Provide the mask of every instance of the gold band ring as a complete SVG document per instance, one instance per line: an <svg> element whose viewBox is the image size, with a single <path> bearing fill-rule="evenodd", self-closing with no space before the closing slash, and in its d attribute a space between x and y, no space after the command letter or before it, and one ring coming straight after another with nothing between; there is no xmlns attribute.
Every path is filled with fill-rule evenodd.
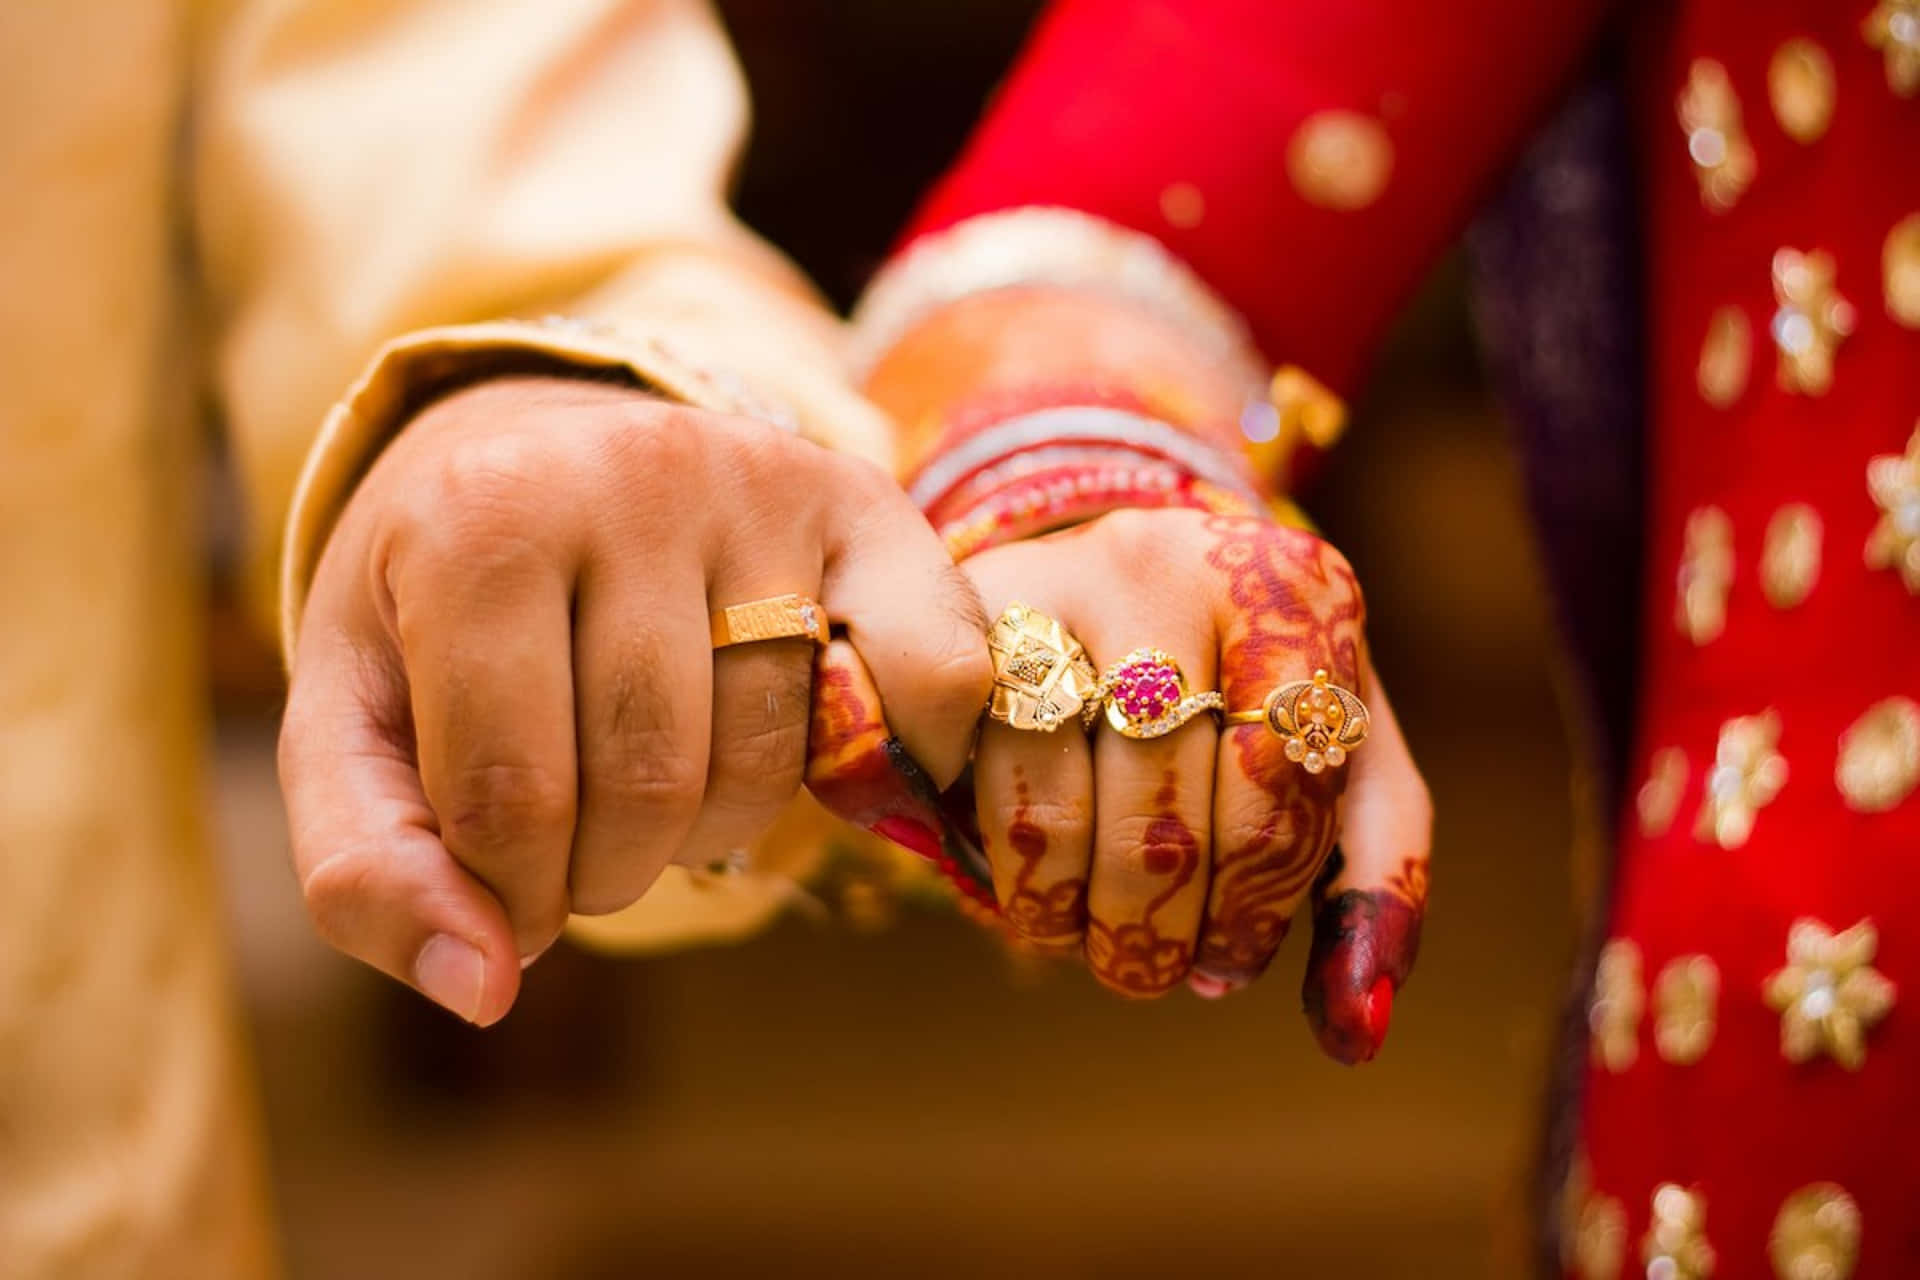
<svg viewBox="0 0 1920 1280"><path fill-rule="evenodd" d="M801 594L788 594L728 606L710 613L710 636L713 649L776 639L806 638L821 646L828 642L829 632L825 611L815 600Z"/></svg>
<svg viewBox="0 0 1920 1280"><path fill-rule="evenodd" d="M1217 691L1190 692L1178 663L1166 651L1145 647L1129 653L1102 674L1082 718L1089 727L1103 708L1109 725L1125 737L1137 740L1158 738L1176 730L1203 712L1220 713L1224 708L1224 698Z"/></svg>
<svg viewBox="0 0 1920 1280"><path fill-rule="evenodd" d="M1344 765L1349 752L1359 746L1369 734L1370 714L1356 694L1331 682L1326 669L1317 669L1310 680L1289 682L1270 691L1259 710L1227 712L1224 719L1228 725L1263 724L1284 741L1285 756L1313 774Z"/></svg>
<svg viewBox="0 0 1920 1280"><path fill-rule="evenodd" d="M993 624L988 639L995 678L987 713L994 720L1016 729L1049 732L1080 715L1096 684L1094 668L1083 645L1056 619L1020 603L1011 604Z"/></svg>

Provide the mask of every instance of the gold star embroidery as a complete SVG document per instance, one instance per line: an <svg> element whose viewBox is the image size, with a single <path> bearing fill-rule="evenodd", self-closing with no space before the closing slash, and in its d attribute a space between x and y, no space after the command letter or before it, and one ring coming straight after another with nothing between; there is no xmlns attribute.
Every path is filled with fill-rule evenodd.
<svg viewBox="0 0 1920 1280"><path fill-rule="evenodd" d="M1885 812L1899 805L1920 783L1920 705L1908 698L1895 696L1873 705L1841 735L1834 779L1849 808L1862 813Z"/></svg>
<svg viewBox="0 0 1920 1280"><path fill-rule="evenodd" d="M1736 204L1753 179L1756 167L1755 154L1745 132L1740 104L1724 66L1715 60L1702 58L1691 63L1688 81L1677 100L1677 112L1700 188L1702 204L1713 213L1724 213Z"/></svg>
<svg viewBox="0 0 1920 1280"><path fill-rule="evenodd" d="M1861 1235L1861 1215L1857 1204L1843 1188L1829 1181L1807 1185L1788 1196L1777 1214L1769 1239L1769 1252L1775 1275L1782 1280L1850 1280L1857 1268Z"/></svg>
<svg viewBox="0 0 1920 1280"><path fill-rule="evenodd" d="M1852 332L1857 317L1853 306L1835 290L1835 266L1832 256L1824 251L1804 252L1783 247L1774 254L1772 271L1777 307L1770 329L1780 356L1778 381L1783 390L1810 395L1823 395L1832 385L1835 351L1842 340Z"/></svg>
<svg viewBox="0 0 1920 1280"><path fill-rule="evenodd" d="M1769 522L1764 537L1760 575L1764 595L1776 609L1792 609L1804 602L1815 584L1820 571L1823 524L1814 508L1802 503L1794 503L1780 507Z"/></svg>
<svg viewBox="0 0 1920 1280"><path fill-rule="evenodd" d="M1781 1015L1781 1051L1790 1062L1805 1063L1824 1051L1848 1070L1856 1070L1865 1062L1865 1033L1885 1017L1895 1001L1895 986L1871 966L1878 944L1877 929L1866 919L1836 934L1815 919L1803 918L1793 922L1787 937L1787 965L1767 978L1762 991L1767 1005Z"/></svg>
<svg viewBox="0 0 1920 1280"><path fill-rule="evenodd" d="M1697 367L1697 386L1703 399L1716 408L1727 408L1738 400L1748 384L1751 365L1751 328L1745 313L1738 306L1719 307L1710 318Z"/></svg>
<svg viewBox="0 0 1920 1280"><path fill-rule="evenodd" d="M1920 0L1881 0L1862 25L1862 32L1869 46L1884 53L1886 79L1891 90L1899 96L1910 97L1920 90Z"/></svg>
<svg viewBox="0 0 1920 1280"><path fill-rule="evenodd" d="M1678 809L1687 774L1687 764L1684 752L1676 747L1665 747L1655 752L1649 763L1648 777L1637 794L1636 803L1641 833L1650 838L1664 835L1670 827Z"/></svg>
<svg viewBox="0 0 1920 1280"><path fill-rule="evenodd" d="M1352 211L1372 205L1386 189L1395 157L1385 127L1370 117L1346 110L1326 110L1309 115L1299 126L1288 144L1285 167L1296 191L1310 204L1331 210Z"/></svg>
<svg viewBox="0 0 1920 1280"><path fill-rule="evenodd" d="M1717 638L1725 627L1726 601L1733 574L1732 524L1724 511L1712 505L1692 511L1684 529L1684 546L1676 580L1676 625L1696 645L1703 645Z"/></svg>
<svg viewBox="0 0 1920 1280"><path fill-rule="evenodd" d="M1920 212L1904 217L1889 233L1883 247L1883 287L1886 309L1890 317L1904 327L1920 329Z"/></svg>
<svg viewBox="0 0 1920 1280"><path fill-rule="evenodd" d="M1716 1006L1720 987L1719 971L1711 959L1703 955L1679 956L1661 969L1653 989L1655 1046L1662 1060L1682 1066L1699 1062L1713 1041L1717 1024Z"/></svg>
<svg viewBox="0 0 1920 1280"><path fill-rule="evenodd" d="M1875 456L1868 463L1867 480L1868 492L1882 513L1865 546L1865 559L1869 569L1897 569L1909 593L1920 594L1920 426L1916 427L1904 453Z"/></svg>
<svg viewBox="0 0 1920 1280"><path fill-rule="evenodd" d="M1648 1280L1705 1280L1713 1275L1716 1263L1715 1252L1706 1237L1704 1227L1706 1204L1703 1194L1667 1182L1657 1187L1652 1196L1652 1218L1643 1243L1642 1255Z"/></svg>
<svg viewBox="0 0 1920 1280"><path fill-rule="evenodd" d="M1768 90L1773 111L1783 130L1798 143L1811 144L1824 134L1832 118L1835 100L1835 76L1831 60L1819 45L1808 39L1796 37L1783 43L1774 54L1768 68Z"/></svg>
<svg viewBox="0 0 1920 1280"><path fill-rule="evenodd" d="M1644 1008L1641 955L1637 945L1627 939L1608 940L1599 954L1589 1016L1593 1062L1616 1074L1627 1070L1637 1060L1637 1031Z"/></svg>
<svg viewBox="0 0 1920 1280"><path fill-rule="evenodd" d="M1743 846L1750 837L1758 811L1777 796L1787 780L1787 763L1776 748L1782 727L1777 712L1770 709L1760 714L1730 719L1722 725L1713 766L1709 770L1695 834L1698 839L1711 840L1727 850Z"/></svg>

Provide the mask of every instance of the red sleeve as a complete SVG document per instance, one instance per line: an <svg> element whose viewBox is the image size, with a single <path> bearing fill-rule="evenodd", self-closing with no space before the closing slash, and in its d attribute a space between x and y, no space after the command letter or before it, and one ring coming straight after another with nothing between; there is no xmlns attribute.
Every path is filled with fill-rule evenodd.
<svg viewBox="0 0 1920 1280"><path fill-rule="evenodd" d="M1342 393L1351 393L1382 331L1564 85L1608 6L1607 0L1482 0L1442 6L1410 0L1054 0L974 139L916 217L910 236L927 233L974 215L1020 205L1056 205L1080 210L1155 236L1244 314L1269 359L1299 364Z"/></svg>

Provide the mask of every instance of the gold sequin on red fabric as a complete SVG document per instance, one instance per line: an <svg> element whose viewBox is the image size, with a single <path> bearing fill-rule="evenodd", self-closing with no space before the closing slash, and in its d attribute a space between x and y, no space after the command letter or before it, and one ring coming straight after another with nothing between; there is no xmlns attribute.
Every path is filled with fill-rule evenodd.
<svg viewBox="0 0 1920 1280"><path fill-rule="evenodd" d="M1618 1199L1598 1193L1588 1193L1583 1199L1579 1209L1572 1239L1572 1272L1581 1280L1619 1280L1625 1259L1627 1240L1626 1209Z"/></svg>
<svg viewBox="0 0 1920 1280"><path fill-rule="evenodd" d="M1647 1280L1706 1280L1714 1274L1717 1258L1705 1232L1706 1202L1701 1192L1671 1183L1658 1185L1651 1198L1652 1218L1641 1249Z"/></svg>
<svg viewBox="0 0 1920 1280"><path fill-rule="evenodd" d="M1383 125L1368 116L1345 110L1326 110L1309 115L1297 128L1287 148L1286 169L1295 191L1311 205L1339 211L1354 211L1375 203L1386 189L1394 162L1393 146Z"/></svg>
<svg viewBox="0 0 1920 1280"><path fill-rule="evenodd" d="M1869 495L1882 512L1865 545L1865 562L1869 568L1895 570L1910 593L1920 594L1920 427L1916 427L1903 454L1878 455L1869 460L1866 477Z"/></svg>
<svg viewBox="0 0 1920 1280"><path fill-rule="evenodd" d="M1638 1030L1645 1004L1641 954L1636 944L1626 939L1610 939L1600 951L1588 1014L1593 1062L1610 1072L1619 1073L1631 1067L1638 1058Z"/></svg>
<svg viewBox="0 0 1920 1280"><path fill-rule="evenodd" d="M1650 759L1647 777L1636 795L1636 806L1641 834L1649 838L1660 837L1670 829L1679 807L1687 776L1687 764L1685 753L1677 747L1665 747L1656 751Z"/></svg>
<svg viewBox="0 0 1920 1280"><path fill-rule="evenodd" d="M1558 1208L1562 1269L1578 1280L1619 1280L1626 1250L1627 1228L1624 1207L1618 1199L1598 1193L1593 1189L1591 1166L1584 1151L1576 1150L1560 1193Z"/></svg>
<svg viewBox="0 0 1920 1280"><path fill-rule="evenodd" d="M1702 58L1691 63L1688 80L1678 97L1677 113L1699 186L1703 205L1712 212L1724 213L1735 205L1755 177L1756 157L1743 123L1740 103L1724 66L1715 60Z"/></svg>
<svg viewBox="0 0 1920 1280"><path fill-rule="evenodd" d="M1787 781L1787 762L1776 748L1782 727L1777 712L1770 709L1759 714L1733 718L1723 724L1716 747L1715 760L1708 770L1702 804L1696 825L1695 836L1731 850L1745 845L1752 832L1759 810L1776 798Z"/></svg>
<svg viewBox="0 0 1920 1280"><path fill-rule="evenodd" d="M1675 1065L1690 1065L1702 1059L1713 1040L1717 1026L1717 1005L1721 980L1717 966L1706 955L1685 955L1672 960L1660 970L1652 990L1655 1048L1662 1060Z"/></svg>
<svg viewBox="0 0 1920 1280"><path fill-rule="evenodd" d="M1695 645L1705 645L1718 637L1725 628L1727 597L1732 580L1734 563L1732 523L1719 507L1709 506L1692 511L1685 526L1682 556L1676 576L1676 626Z"/></svg>
<svg viewBox="0 0 1920 1280"><path fill-rule="evenodd" d="M1709 321L1697 368L1697 385L1702 398L1714 408L1727 408L1738 400L1747 387L1751 370L1752 348L1751 326L1744 311L1736 306L1723 306L1715 310Z"/></svg>
<svg viewBox="0 0 1920 1280"><path fill-rule="evenodd" d="M1766 1004L1781 1016L1781 1052L1788 1061L1802 1064L1824 1053L1849 1070L1856 1070L1865 1062L1867 1033L1885 1017L1895 1003L1895 986L1871 966L1879 944L1877 931L1869 919L1836 933L1817 920L1803 917L1792 924L1787 935L1787 965L1767 978L1762 989Z"/></svg>
<svg viewBox="0 0 1920 1280"><path fill-rule="evenodd" d="M1889 233L1883 247L1883 290L1887 314L1903 327L1920 329L1920 212L1904 217Z"/></svg>
<svg viewBox="0 0 1920 1280"><path fill-rule="evenodd" d="M1835 289L1835 260L1825 251L1804 252L1784 247L1773 255L1772 274L1777 307L1770 329L1779 354L1778 381L1783 390L1803 394L1821 396L1832 386L1836 348L1853 331L1857 318L1854 307Z"/></svg>
<svg viewBox="0 0 1920 1280"><path fill-rule="evenodd" d="M1895 695L1873 705L1841 735L1835 767L1835 782L1849 808L1862 813L1884 812L1895 808L1920 786L1920 705L1910 698Z"/></svg>
<svg viewBox="0 0 1920 1280"><path fill-rule="evenodd" d="M1821 566L1823 524L1817 512L1808 504L1794 503L1780 507L1769 521L1764 537L1760 568L1762 591L1769 603L1777 609L1792 609L1804 602L1817 582Z"/></svg>
<svg viewBox="0 0 1920 1280"><path fill-rule="evenodd" d="M1911 97L1920 92L1920 0L1881 0L1863 23L1862 32L1869 46L1884 53L1886 83L1892 91L1901 97Z"/></svg>
<svg viewBox="0 0 1920 1280"><path fill-rule="evenodd" d="M1836 82L1832 61L1818 44L1806 38L1796 37L1783 43L1774 54L1768 67L1768 93L1775 117L1788 136L1803 144L1815 142L1827 131L1833 115L1836 93Z"/></svg>
<svg viewBox="0 0 1920 1280"><path fill-rule="evenodd" d="M1164 187L1159 198L1159 205L1162 215L1169 225L1178 229L1188 230L1198 227L1205 218L1206 203L1203 195L1197 187L1188 182L1177 182Z"/></svg>
<svg viewBox="0 0 1920 1280"><path fill-rule="evenodd" d="M1784 1199L1769 1236L1769 1256L1776 1280L1850 1280L1857 1268L1862 1230L1861 1212L1855 1200L1838 1184L1820 1181L1801 1188Z"/></svg>

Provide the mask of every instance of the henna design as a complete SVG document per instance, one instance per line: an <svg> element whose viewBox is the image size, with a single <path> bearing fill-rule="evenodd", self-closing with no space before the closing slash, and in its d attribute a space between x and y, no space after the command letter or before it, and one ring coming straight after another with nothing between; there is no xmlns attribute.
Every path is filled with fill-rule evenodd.
<svg viewBox="0 0 1920 1280"><path fill-rule="evenodd" d="M1206 560L1225 577L1228 597L1241 623L1222 651L1222 685L1232 705L1252 705L1276 684L1322 665L1353 681L1359 671L1364 602L1351 569L1324 541L1258 519L1217 517L1205 523L1217 540ZM1196 971L1233 986L1245 985L1263 973L1290 928L1292 908L1308 889L1337 833L1337 798L1344 781L1341 771L1309 776L1286 761L1279 741L1257 724L1229 734L1243 775L1264 789L1274 802L1255 831L1217 831L1210 910L1195 961Z"/></svg>
<svg viewBox="0 0 1920 1280"><path fill-rule="evenodd" d="M1336 850L1315 890L1314 937L1303 990L1303 1009L1324 1052L1349 1066L1375 1057L1385 1039L1395 994L1405 982L1418 952L1425 903L1426 858L1407 858L1385 888L1369 890L1350 889L1327 897L1328 888L1344 869L1344 857Z"/></svg>
<svg viewBox="0 0 1920 1280"><path fill-rule="evenodd" d="M1078 945L1086 912L1086 878L1072 875L1043 888L1036 888L1032 881L1048 851L1048 838L1043 828L1029 820L1030 790L1016 765L1016 811L1008 832L1008 841L1019 863L1010 892L1003 899L1003 912L1009 924L1029 942L1046 949L1066 949Z"/></svg>
<svg viewBox="0 0 1920 1280"><path fill-rule="evenodd" d="M929 859L966 895L984 907L994 908L990 870L980 847L947 818L932 779L884 724L878 695L849 644L837 640L822 650L815 663L805 786L832 813Z"/></svg>
<svg viewBox="0 0 1920 1280"><path fill-rule="evenodd" d="M1193 947L1185 938L1163 938L1155 927L1154 916L1191 883L1202 860L1199 842L1187 824L1171 811L1178 783L1176 771L1168 770L1155 800L1163 812L1149 823L1142 839L1142 862L1148 872L1169 878L1165 888L1146 903L1141 920L1110 926L1096 918L1087 922L1086 947L1090 969L1108 985L1128 995L1145 997L1165 993L1187 976L1191 968Z"/></svg>

